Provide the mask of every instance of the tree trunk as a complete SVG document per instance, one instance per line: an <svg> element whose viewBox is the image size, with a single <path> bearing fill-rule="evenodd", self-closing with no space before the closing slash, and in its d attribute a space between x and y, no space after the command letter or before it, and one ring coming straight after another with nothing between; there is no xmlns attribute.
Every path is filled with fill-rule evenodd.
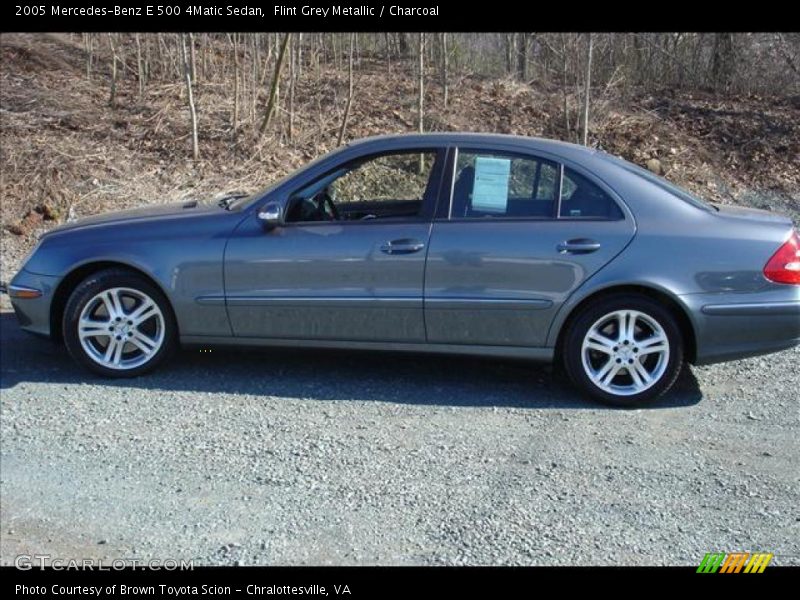
<svg viewBox="0 0 800 600"><path fill-rule="evenodd" d="M141 99L144 95L145 80L144 67L141 47L140 36L138 31L135 35L135 39L137 54L137 65L138 73L139 95Z"/></svg>
<svg viewBox="0 0 800 600"><path fill-rule="evenodd" d="M289 113L288 132L288 139L292 141L294 133L294 103L295 95L296 73L296 47L299 39L296 36L293 42L294 48L290 49L290 61L289 65L290 69L289 78L289 105L288 109Z"/></svg>
<svg viewBox="0 0 800 600"><path fill-rule="evenodd" d="M181 36L181 44L183 68L186 86L188 103L190 111L192 135L192 154L194 160L199 160L199 155L198 133L197 120L197 114L194 100L192 79L190 71L189 59L187 55L186 40L186 33Z"/></svg>
<svg viewBox="0 0 800 600"><path fill-rule="evenodd" d="M116 48L114 43L113 34L109 32L108 36L110 48L112 56L112 76L109 99L109 104L112 108L116 106L117 78L117 59Z"/></svg>
<svg viewBox="0 0 800 600"><path fill-rule="evenodd" d="M302 75L302 50L303 34L298 32L296 42L296 49L297 47L295 64L296 72L296 79L299 79Z"/></svg>
<svg viewBox="0 0 800 600"><path fill-rule="evenodd" d="M201 39L201 44L202 52L201 59L202 73L202 77L204 81L208 81L208 57L209 35L208 33L204 33Z"/></svg>
<svg viewBox="0 0 800 600"><path fill-rule="evenodd" d="M257 102L260 89L259 70L257 51L255 39L255 35L251 35L250 53L251 63L251 87L250 118L251 122L255 123L257 108ZM245 37L246 41L249 38ZM246 44L245 46L245 53L246 51Z"/></svg>
<svg viewBox="0 0 800 600"><path fill-rule="evenodd" d="M518 33L517 42L517 76L520 81L525 81L527 77L527 48L528 36L524 33Z"/></svg>
<svg viewBox="0 0 800 600"><path fill-rule="evenodd" d="M593 42L592 34L588 33L588 39L587 58L585 79L583 121L583 145L588 146L588 141L589 116L590 108L590 91L592 64Z"/></svg>
<svg viewBox="0 0 800 600"><path fill-rule="evenodd" d="M418 66L418 130L421 134L424 130L424 57L425 35L423 32L419 32L419 39Z"/></svg>
<svg viewBox="0 0 800 600"><path fill-rule="evenodd" d="M506 75L511 75L514 71L515 40L516 33L507 33L505 40L505 49L506 71Z"/></svg>
<svg viewBox="0 0 800 600"><path fill-rule="evenodd" d="M87 79L91 80L92 75L93 61L93 41L90 32L85 34L85 49L87 54L86 69L86 75Z"/></svg>
<svg viewBox="0 0 800 600"><path fill-rule="evenodd" d="M190 72L191 80L193 85L197 83L196 66L196 55L194 39L194 35L192 32L188 34L190 53Z"/></svg>
<svg viewBox="0 0 800 600"><path fill-rule="evenodd" d="M349 86L348 97L346 103L344 115L337 139L337 146L341 145L343 141L352 103L354 93L353 70L353 59L355 40L355 33L351 33L350 38L349 65Z"/></svg>
<svg viewBox="0 0 800 600"><path fill-rule="evenodd" d="M238 42L238 33L234 33L229 36L232 38L234 65L234 102L232 124L234 143L236 142L238 132L239 114L240 79L240 64Z"/></svg>
<svg viewBox="0 0 800 600"><path fill-rule="evenodd" d="M398 48L398 52L401 57L407 57L409 53L409 46L407 37L407 33L398 33L397 36Z"/></svg>
<svg viewBox="0 0 800 600"><path fill-rule="evenodd" d="M712 60L712 79L716 87L727 87L731 85L733 77L734 65L734 57L733 34L729 33L715 33Z"/></svg>
<svg viewBox="0 0 800 600"><path fill-rule="evenodd" d="M563 69L562 71L563 79L563 104L565 133L565 139L569 139L570 135L570 121L569 114L568 91L569 87L568 78L568 57L566 39L566 34L561 33L562 45Z"/></svg>
<svg viewBox="0 0 800 600"><path fill-rule="evenodd" d="M275 67L267 105L264 117L260 129L260 136L264 135L270 122L274 109L281 69L284 61L286 48L291 34L287 32L283 38Z"/></svg>
<svg viewBox="0 0 800 600"><path fill-rule="evenodd" d="M441 61L442 70L441 77L442 75L443 98L443 106L446 111L448 107L448 56L447 37L447 33L443 31L441 39L441 48L442 52Z"/></svg>
<svg viewBox="0 0 800 600"><path fill-rule="evenodd" d="M420 133L424 133L424 60L425 38L425 34L420 31L419 36L418 69L418 129ZM420 154L419 159L419 172L421 175L424 171L424 154Z"/></svg>

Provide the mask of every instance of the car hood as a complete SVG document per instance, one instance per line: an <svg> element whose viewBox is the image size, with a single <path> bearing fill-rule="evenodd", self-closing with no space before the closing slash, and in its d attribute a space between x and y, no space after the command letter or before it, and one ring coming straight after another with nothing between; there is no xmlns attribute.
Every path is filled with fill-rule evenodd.
<svg viewBox="0 0 800 600"><path fill-rule="evenodd" d="M187 214L205 214L217 212L221 213L225 212L222 208L212 203L206 204L194 200L177 203L161 204L153 205L132 209L89 216L57 227L49 231L46 235L97 225L116 224L132 221L150 220Z"/></svg>

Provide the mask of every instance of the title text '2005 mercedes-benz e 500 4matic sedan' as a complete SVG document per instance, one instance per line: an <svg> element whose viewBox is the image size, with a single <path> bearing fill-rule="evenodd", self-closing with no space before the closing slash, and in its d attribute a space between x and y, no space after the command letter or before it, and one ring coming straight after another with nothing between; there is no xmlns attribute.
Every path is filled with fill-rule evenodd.
<svg viewBox="0 0 800 600"><path fill-rule="evenodd" d="M671 387L685 361L704 364L778 351L800 342L800 242L789 218L764 211L708 204L641 168L599 151L560 142L513 136L450 133L375 137L352 143L317 160L257 194L206 204L195 202L158 206L82 219L45 233L8 288L22 328L62 340L77 363L109 378L140 375L161 364L178 344L272 345L433 352L561 361L575 385L601 402L630 406L654 399Z"/></svg>

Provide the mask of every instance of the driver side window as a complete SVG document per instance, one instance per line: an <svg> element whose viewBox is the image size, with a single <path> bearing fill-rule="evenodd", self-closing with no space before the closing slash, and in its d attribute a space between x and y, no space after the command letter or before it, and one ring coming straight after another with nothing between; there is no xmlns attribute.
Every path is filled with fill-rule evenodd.
<svg viewBox="0 0 800 600"><path fill-rule="evenodd" d="M437 156L437 151L419 151L378 155L349 163L319 179L293 195L287 213L287 222L346 221L398 218L413 218L421 215L424 203L433 192L430 185Z"/></svg>

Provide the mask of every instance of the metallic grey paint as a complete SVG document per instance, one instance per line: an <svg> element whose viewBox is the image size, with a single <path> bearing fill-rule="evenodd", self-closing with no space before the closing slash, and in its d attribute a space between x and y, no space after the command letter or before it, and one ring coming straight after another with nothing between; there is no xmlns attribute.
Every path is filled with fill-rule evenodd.
<svg viewBox="0 0 800 600"><path fill-rule="evenodd" d="M53 299L74 282L70 274L102 264L123 264L146 274L161 288L173 307L183 343L343 347L459 353L551 359L560 334L573 309L596 293L632 286L649 289L680 308L692 329L696 362L705 363L779 350L800 342L800 286L771 283L762 275L764 264L792 231L789 218L747 208L721 207L719 211L696 206L627 169L603 153L572 144L522 137L473 134L426 134L370 138L349 145L318 160L230 210L195 203L163 205L82 219L49 232L10 284L42 290L40 299L11 299L24 330L50 335ZM442 148L450 151L460 146L526 153L556 161L592 179L616 199L625 217L621 220L447 219L452 180L442 177L436 206L426 206L426 214L441 216L397 221L297 223L266 230L256 214L268 202L278 202L284 209L290 193L351 159L394 150ZM587 253L564 252L562 243L577 238L599 242L600 249ZM394 255L383 250L388 242L411 242L412 253Z"/></svg>

